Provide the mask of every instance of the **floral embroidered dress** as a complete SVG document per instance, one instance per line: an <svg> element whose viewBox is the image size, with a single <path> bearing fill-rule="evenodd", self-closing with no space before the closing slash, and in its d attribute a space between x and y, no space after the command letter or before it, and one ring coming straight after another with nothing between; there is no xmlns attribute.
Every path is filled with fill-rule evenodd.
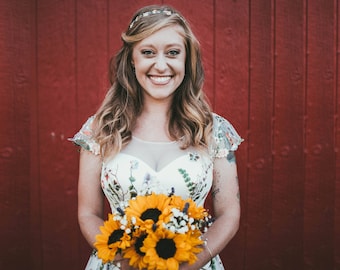
<svg viewBox="0 0 340 270"><path fill-rule="evenodd" d="M213 114L214 123L213 128L213 139L211 144L206 151L199 150L192 147L184 150L180 150L180 142L176 141L170 142L153 142L145 141L133 136L130 143L125 147L114 158L102 163L101 182L101 186L106 197L110 205L111 209L116 209L122 202L127 201L131 198L131 194L139 194L147 190L152 192L169 194L173 191L177 195L185 199L189 197L193 199L197 205L203 205L212 185L213 175L213 162L215 158L225 158L232 151L236 151L242 140L233 127L227 120L217 114ZM76 144L98 156L99 154L99 145L93 140L91 127L95 116L91 116L86 122L78 133L71 140ZM85 270L110 269L108 270L120 269L119 263L111 263L104 265L93 251ZM219 256L215 256L207 265L201 270L214 269L220 270L224 269Z"/></svg>

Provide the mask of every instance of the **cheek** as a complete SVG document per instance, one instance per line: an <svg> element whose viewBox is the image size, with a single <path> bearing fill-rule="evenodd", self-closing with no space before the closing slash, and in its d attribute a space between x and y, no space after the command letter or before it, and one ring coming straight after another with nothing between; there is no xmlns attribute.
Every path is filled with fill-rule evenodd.
<svg viewBox="0 0 340 270"><path fill-rule="evenodd" d="M178 65L177 68L177 69L179 73L183 73L183 77L186 71L185 63L182 63Z"/></svg>
<svg viewBox="0 0 340 270"><path fill-rule="evenodd" d="M145 73L138 69L135 69L135 74L136 80L137 80L139 84L143 84L143 80L144 82L143 78L145 77L143 77Z"/></svg>
<svg viewBox="0 0 340 270"><path fill-rule="evenodd" d="M179 60L179 66L178 64L179 68L180 69L185 73L186 66L185 63L186 61L184 60L186 60L184 56L183 59L182 58L180 62Z"/></svg>
<svg viewBox="0 0 340 270"><path fill-rule="evenodd" d="M150 69L151 63L148 62L150 61L142 60L144 61L139 61L139 59L136 59L134 63L134 66L136 74L139 73L143 73L147 72L148 69Z"/></svg>

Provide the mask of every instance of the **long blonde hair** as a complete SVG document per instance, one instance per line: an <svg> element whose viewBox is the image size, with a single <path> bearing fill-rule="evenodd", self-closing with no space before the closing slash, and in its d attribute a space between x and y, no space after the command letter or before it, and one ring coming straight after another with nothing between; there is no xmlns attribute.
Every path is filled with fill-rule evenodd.
<svg viewBox="0 0 340 270"><path fill-rule="evenodd" d="M207 146L212 130L212 113L202 90L204 78L204 74L201 57L200 45L183 16L179 12L168 6L153 6L142 7L134 16L126 32L122 34L123 45L115 57L111 59L109 73L111 86L97 112L94 124L95 128L94 139L100 144L102 156L114 155L130 142L137 118L143 110L143 99L142 90L135 76L132 64L132 52L135 44L159 30L168 26L179 25L184 29L184 39L186 50L185 76L182 83L175 92L169 114L169 133L172 138L177 139L182 138L182 148L184 149L190 146Z"/></svg>

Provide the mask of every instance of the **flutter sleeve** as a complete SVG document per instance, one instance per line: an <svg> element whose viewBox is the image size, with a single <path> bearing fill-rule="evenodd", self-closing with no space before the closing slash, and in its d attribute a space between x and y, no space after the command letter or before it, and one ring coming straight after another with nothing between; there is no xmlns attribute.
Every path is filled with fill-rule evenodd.
<svg viewBox="0 0 340 270"><path fill-rule="evenodd" d="M211 153L214 158L218 158L227 157L229 153L237 150L239 145L242 143L243 139L239 135L235 129L230 122L229 122L224 118L216 114L213 114L213 142L211 148Z"/></svg>
<svg viewBox="0 0 340 270"><path fill-rule="evenodd" d="M81 129L73 136L75 137L68 139L71 141L76 145L77 145L86 150L91 152L96 155L100 155L100 147L98 143L93 139L93 131L92 126L95 116L92 116L88 118L88 119L83 125Z"/></svg>

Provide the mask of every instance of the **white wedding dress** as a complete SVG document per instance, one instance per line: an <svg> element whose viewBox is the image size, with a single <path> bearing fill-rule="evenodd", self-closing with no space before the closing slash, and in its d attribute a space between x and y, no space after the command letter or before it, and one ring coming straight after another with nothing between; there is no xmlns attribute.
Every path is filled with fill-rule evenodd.
<svg viewBox="0 0 340 270"><path fill-rule="evenodd" d="M212 185L213 173L213 162L215 158L224 158L228 155L230 151L235 151L242 140L233 127L228 121L218 115L214 114L213 140L209 148L204 151L191 148L180 150L180 142L176 141L172 142L149 142L133 137L130 143L119 153L111 160L103 162L100 182L104 193L109 202L111 209L115 209L119 206L121 202L129 200L131 196L131 192L139 194L143 190L147 189L155 192L169 194L173 191L177 195L185 199L189 197L193 199L197 205L203 205ZM99 146L91 137L92 132L91 127L94 117L93 115L86 122L78 133L71 140L76 144L97 155L99 154ZM92 252L85 270L111 269L109 270L120 269L119 263L112 263L103 265L100 259L96 256L96 252ZM224 268L219 256L215 256L202 270L212 269L223 270Z"/></svg>

